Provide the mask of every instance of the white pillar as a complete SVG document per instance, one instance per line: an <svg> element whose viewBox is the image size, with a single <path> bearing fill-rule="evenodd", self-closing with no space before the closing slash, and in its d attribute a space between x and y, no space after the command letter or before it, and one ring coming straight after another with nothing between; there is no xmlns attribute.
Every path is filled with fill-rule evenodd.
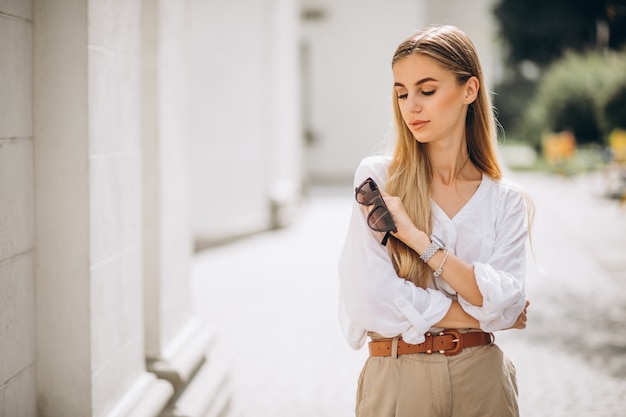
<svg viewBox="0 0 626 417"><path fill-rule="evenodd" d="M193 230L200 247L218 241L271 228L271 207L269 194L272 142L270 129L274 123L271 117L274 91L270 82L272 69L284 75L285 69L271 67L271 47L268 34L273 23L269 18L265 0L210 1L192 0L193 8L190 26L193 34L188 43L193 46L193 53L189 55L192 64L190 78L194 81L190 99L194 105L188 112L192 115L191 164L193 169L192 186L192 208Z"/></svg>
<svg viewBox="0 0 626 417"><path fill-rule="evenodd" d="M269 195L272 206L272 226L287 226L292 220L302 194L303 172L302 150L304 142L301 117L302 112L300 91L301 81L300 55L301 51L300 15L301 11L300 2L296 0L265 0L268 13L268 25L269 31L268 42L270 50L269 59L268 81L271 93L267 95L269 102L269 148L267 168L270 174Z"/></svg>
<svg viewBox="0 0 626 417"><path fill-rule="evenodd" d="M189 167L189 73L188 44L189 3L160 0L143 0L142 37L143 49L142 98L143 142L144 156L143 160L144 186L143 192L144 260L146 352L149 370L170 381L175 389L176 399L164 416L203 416L210 410L216 413L226 408L230 399L230 387L225 366L210 355L213 337L207 325L199 320L191 307L190 286L190 264L193 250L190 224Z"/></svg>
<svg viewBox="0 0 626 417"><path fill-rule="evenodd" d="M173 393L171 385L146 372L144 358L142 286L140 87L140 5L138 0L107 2L88 0L61 3L34 0L34 127L36 199L36 251L38 378L40 416L157 416Z"/></svg>

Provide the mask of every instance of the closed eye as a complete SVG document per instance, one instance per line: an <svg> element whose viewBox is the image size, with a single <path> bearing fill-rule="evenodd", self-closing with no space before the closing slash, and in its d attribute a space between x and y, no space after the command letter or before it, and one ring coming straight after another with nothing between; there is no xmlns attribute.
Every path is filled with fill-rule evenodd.
<svg viewBox="0 0 626 417"><path fill-rule="evenodd" d="M404 93L406 94L398 94L398 99L406 99L408 97L408 93Z"/></svg>
<svg viewBox="0 0 626 417"><path fill-rule="evenodd" d="M432 90L430 91L422 91L421 94L425 96L430 96L434 94L436 90Z"/></svg>

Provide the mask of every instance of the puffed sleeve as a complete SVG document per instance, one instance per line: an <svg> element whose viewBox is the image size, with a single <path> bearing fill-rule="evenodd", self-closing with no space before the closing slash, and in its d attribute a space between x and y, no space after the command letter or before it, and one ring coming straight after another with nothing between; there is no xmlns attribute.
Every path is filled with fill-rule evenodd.
<svg viewBox="0 0 626 417"><path fill-rule="evenodd" d="M508 328L513 325L524 308L526 300L525 287L526 260L527 224L527 211L525 202L521 193L516 190L504 186L497 209L494 240L491 255L483 262L473 262L474 271L478 286L483 296L483 307L478 307L468 302L459 295L458 299L463 309L478 320L483 331L491 332Z"/></svg>
<svg viewBox="0 0 626 417"><path fill-rule="evenodd" d="M442 293L433 289L422 289L411 282L398 277L392 264L387 248L381 244L382 234L371 230L366 223L367 209L354 201L350 223L339 261L340 294L339 307L339 317L342 330L350 346L355 349L362 347L365 341L367 331L374 331L385 337L393 337L400 334L406 342L416 344L424 341L424 334L445 316L450 307L451 300ZM380 187L384 187L384 181L386 177L386 165L382 165L379 160L366 158L356 171L354 182L356 187L368 177L372 177Z"/></svg>

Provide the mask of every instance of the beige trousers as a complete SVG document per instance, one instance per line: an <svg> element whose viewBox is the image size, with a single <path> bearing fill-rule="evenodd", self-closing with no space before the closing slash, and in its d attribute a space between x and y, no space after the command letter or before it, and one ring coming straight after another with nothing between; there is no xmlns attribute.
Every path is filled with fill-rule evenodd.
<svg viewBox="0 0 626 417"><path fill-rule="evenodd" d="M446 356L439 354L420 354L401 355L396 358L390 357L372 357L368 358L359 378L356 409L356 417L519 417L517 401L517 385L514 365L502 352L496 344L463 349L461 353L455 356Z"/></svg>

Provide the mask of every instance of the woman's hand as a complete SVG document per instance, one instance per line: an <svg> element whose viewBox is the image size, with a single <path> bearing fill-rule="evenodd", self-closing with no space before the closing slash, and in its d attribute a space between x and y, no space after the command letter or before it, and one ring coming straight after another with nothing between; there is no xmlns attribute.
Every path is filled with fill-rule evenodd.
<svg viewBox="0 0 626 417"><path fill-rule="evenodd" d="M381 194L383 197L384 201L388 208L397 227L397 232L391 234L402 241L410 247L413 247L412 242L415 242L421 231L416 227L408 215L400 198L395 196L392 196L381 190Z"/></svg>
<svg viewBox="0 0 626 417"><path fill-rule="evenodd" d="M527 299L525 307L521 314L518 317L516 321L509 329L522 329L526 328L527 316L527 309L530 303L529 299L528 301Z"/></svg>

